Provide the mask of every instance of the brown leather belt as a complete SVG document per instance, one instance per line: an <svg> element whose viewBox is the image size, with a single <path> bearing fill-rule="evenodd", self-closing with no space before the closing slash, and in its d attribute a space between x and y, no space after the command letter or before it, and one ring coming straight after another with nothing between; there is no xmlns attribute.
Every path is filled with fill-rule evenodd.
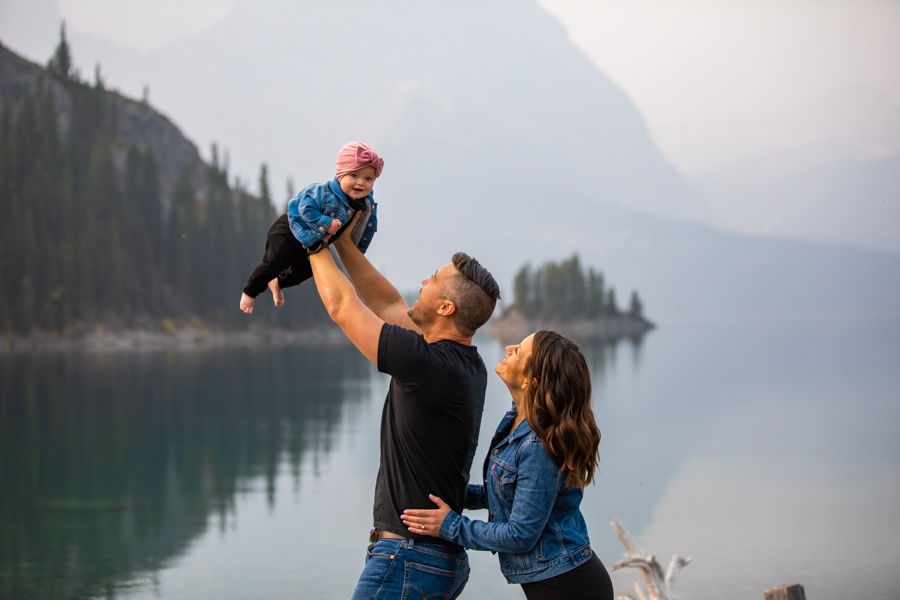
<svg viewBox="0 0 900 600"><path fill-rule="evenodd" d="M370 530L369 543L374 543L382 539L389 539L405 540L409 539L397 534L383 530L375 528Z"/></svg>

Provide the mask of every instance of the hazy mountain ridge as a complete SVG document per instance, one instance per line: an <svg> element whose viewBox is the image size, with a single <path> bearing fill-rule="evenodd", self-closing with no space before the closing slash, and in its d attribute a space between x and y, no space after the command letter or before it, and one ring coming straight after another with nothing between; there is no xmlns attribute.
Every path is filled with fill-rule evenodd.
<svg viewBox="0 0 900 600"><path fill-rule="evenodd" d="M886 158L864 161L847 160L816 166L780 176L739 182L726 177L698 178L695 182L708 197L716 199L715 222L727 229L752 232L775 237L796 236L815 241L836 240L848 245L865 247L897 254L900 248L900 154Z"/></svg>
<svg viewBox="0 0 900 600"><path fill-rule="evenodd" d="M692 150L684 153L697 158L705 153L706 167L689 178L709 202L712 225L741 233L837 243L900 254L900 168L900 106L883 94L867 88L850 88L822 97L780 117L765 121L727 124L669 132L668 144Z"/></svg>

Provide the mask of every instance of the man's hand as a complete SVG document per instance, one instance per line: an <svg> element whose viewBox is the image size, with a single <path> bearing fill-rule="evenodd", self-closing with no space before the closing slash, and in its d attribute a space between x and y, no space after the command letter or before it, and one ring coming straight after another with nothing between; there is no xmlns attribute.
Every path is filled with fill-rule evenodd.
<svg viewBox="0 0 900 600"><path fill-rule="evenodd" d="M402 296L386 278L372 266L354 243L351 235L342 235L335 240L333 246L337 250L343 265L363 300L372 312L384 321L420 333L421 331L406 314L409 308ZM351 222L351 232L364 211L357 211Z"/></svg>

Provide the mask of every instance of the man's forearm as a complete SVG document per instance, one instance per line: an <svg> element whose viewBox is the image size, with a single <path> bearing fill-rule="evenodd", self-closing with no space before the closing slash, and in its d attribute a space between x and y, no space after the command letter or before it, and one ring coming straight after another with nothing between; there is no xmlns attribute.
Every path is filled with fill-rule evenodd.
<svg viewBox="0 0 900 600"><path fill-rule="evenodd" d="M310 256L310 261L316 285L321 298L330 315L334 316L349 299L357 297L356 291L351 283L340 270L335 263L333 258L326 248Z"/></svg>
<svg viewBox="0 0 900 600"><path fill-rule="evenodd" d="M360 301L351 283L338 268L328 250L322 250L310 256L310 262L318 292L330 316L341 328L358 349L373 363L377 365L377 351L379 335L384 322Z"/></svg>
<svg viewBox="0 0 900 600"><path fill-rule="evenodd" d="M334 244L342 263L360 296L372 312L386 320L386 311L399 305L406 309L406 302L395 286L376 269L352 242L349 236L341 236Z"/></svg>

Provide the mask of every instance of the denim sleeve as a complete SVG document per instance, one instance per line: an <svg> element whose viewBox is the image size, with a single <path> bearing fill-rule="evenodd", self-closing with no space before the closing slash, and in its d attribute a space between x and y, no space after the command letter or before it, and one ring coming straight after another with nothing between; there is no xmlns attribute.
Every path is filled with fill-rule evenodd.
<svg viewBox="0 0 900 600"><path fill-rule="evenodd" d="M304 194L299 203L299 214L302 220L307 224L314 235L321 239L327 235L327 229L333 219L323 214L324 199L323 186L315 186L308 193Z"/></svg>
<svg viewBox="0 0 900 600"><path fill-rule="evenodd" d="M373 201L371 204L371 213L364 232L357 246L361 253L365 254L374 234L377 230L377 204Z"/></svg>
<svg viewBox="0 0 900 600"><path fill-rule="evenodd" d="M468 484L465 503L465 509L471 510L486 509L487 507L487 501L483 485Z"/></svg>
<svg viewBox="0 0 900 600"><path fill-rule="evenodd" d="M517 468L516 488L509 522L503 523L472 520L451 511L443 521L439 534L441 538L475 550L486 550L507 553L521 553L529 551L538 541L550 515L557 496L560 478L558 466L537 441L524 443Z"/></svg>

